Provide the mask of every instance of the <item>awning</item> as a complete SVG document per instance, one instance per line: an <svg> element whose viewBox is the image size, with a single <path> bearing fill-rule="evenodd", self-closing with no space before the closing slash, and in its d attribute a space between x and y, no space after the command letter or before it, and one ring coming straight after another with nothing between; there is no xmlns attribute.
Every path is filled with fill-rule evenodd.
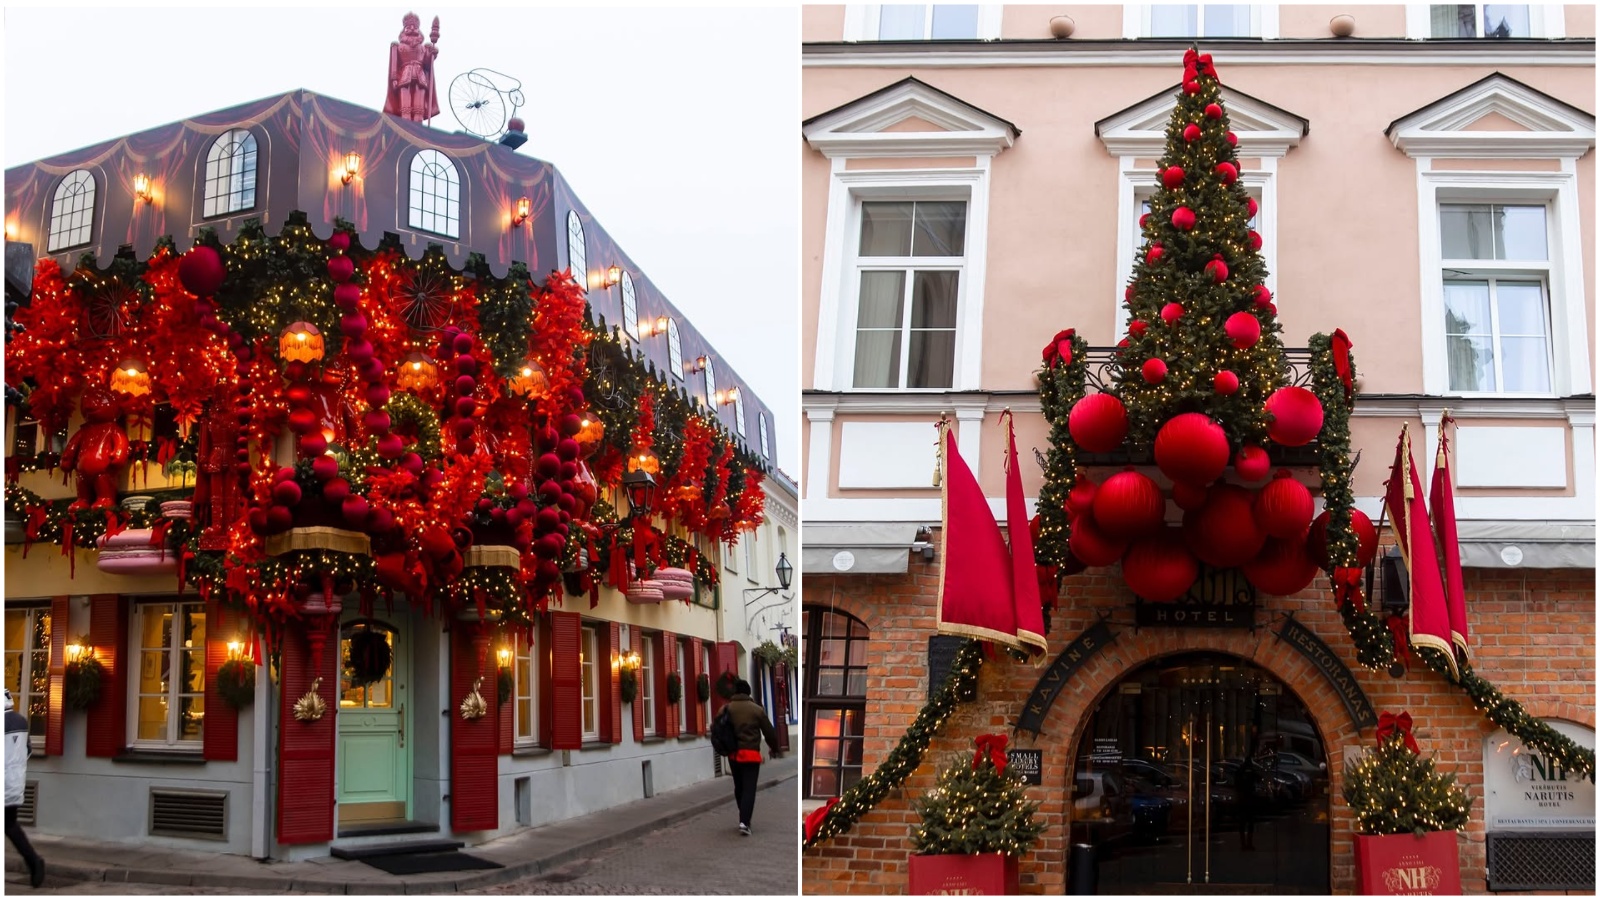
<svg viewBox="0 0 1600 900"><path fill-rule="evenodd" d="M904 523L808 523L804 525L803 537L802 572L806 574L898 574L907 572L910 549L921 526Z"/></svg>
<svg viewBox="0 0 1600 900"><path fill-rule="evenodd" d="M1473 568L1594 569L1596 562L1596 528L1593 522L1508 521L1500 520L1464 520L1458 522L1458 536L1463 567Z"/></svg>

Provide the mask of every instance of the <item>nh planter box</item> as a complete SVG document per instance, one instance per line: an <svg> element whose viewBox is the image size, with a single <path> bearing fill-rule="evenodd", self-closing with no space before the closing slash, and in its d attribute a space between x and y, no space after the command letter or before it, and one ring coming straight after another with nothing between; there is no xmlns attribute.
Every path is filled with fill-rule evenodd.
<svg viewBox="0 0 1600 900"><path fill-rule="evenodd" d="M1455 831L1428 832L1420 838L1410 834L1396 835L1355 835L1355 859L1359 882L1359 893L1369 895L1461 895L1458 837Z"/></svg>
<svg viewBox="0 0 1600 900"><path fill-rule="evenodd" d="M1016 857L1003 854L993 853L968 855L913 855L909 857L909 893L916 895L1013 895L1018 893L1018 866Z"/></svg>

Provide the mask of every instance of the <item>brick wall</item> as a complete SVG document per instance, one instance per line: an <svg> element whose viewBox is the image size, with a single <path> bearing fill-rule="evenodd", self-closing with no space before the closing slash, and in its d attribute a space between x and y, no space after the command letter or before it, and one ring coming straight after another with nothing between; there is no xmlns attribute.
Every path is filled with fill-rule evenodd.
<svg viewBox="0 0 1600 900"><path fill-rule="evenodd" d="M1022 892L1056 894L1065 892L1070 810L1069 757L1094 706L1123 676L1154 658L1185 651L1220 651L1244 657L1279 678L1305 702L1323 735L1331 777L1331 879L1334 892L1354 892L1352 817L1341 796L1343 748L1372 743L1373 731L1357 733L1330 685L1304 658L1261 626L1290 611L1324 640L1354 672L1378 711L1407 709L1416 720L1415 737L1446 771L1454 771L1473 799L1472 817L1462 845L1462 884L1469 893L1485 889L1482 740L1495 730L1474 708L1469 697L1417 663L1403 680L1359 667L1323 576L1296 598L1260 597L1256 631L1132 627L1132 600L1116 569L1097 569L1067 579L1049 634L1052 656L1103 613L1109 613L1116 640L1084 665L1055 700L1038 740L1023 733L1015 746L1043 748L1043 784L1029 789L1049 830L1020 866ZM1562 718L1594 728L1595 600L1593 570L1468 570L1466 580L1476 669L1535 716ZM935 774L954 753L969 753L974 735L1009 730L1044 669L1001 656L982 666L977 701L963 705L931 746L923 765L907 783L847 833L803 854L803 884L806 893L905 893L907 883L908 831L917 818L909 803L933 784ZM906 576L807 576L807 605L832 606L860 618L871 630L864 771L869 771L892 749L927 697L926 640L933 632L939 566L913 557Z"/></svg>

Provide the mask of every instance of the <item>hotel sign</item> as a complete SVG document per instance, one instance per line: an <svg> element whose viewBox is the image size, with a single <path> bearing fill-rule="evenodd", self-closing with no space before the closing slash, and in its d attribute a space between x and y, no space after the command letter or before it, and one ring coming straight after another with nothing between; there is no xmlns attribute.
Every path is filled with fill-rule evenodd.
<svg viewBox="0 0 1600 900"><path fill-rule="evenodd" d="M1485 817L1488 830L1530 830L1593 831L1595 826L1596 785L1583 776L1569 771L1545 755L1524 745L1518 738L1501 729L1484 740L1484 761ZM1593 748L1596 743L1594 730L1567 722L1546 720L1546 724L1583 746Z"/></svg>
<svg viewBox="0 0 1600 900"><path fill-rule="evenodd" d="M1285 619L1283 627L1275 636L1287 642L1310 662L1331 684L1358 730L1363 730L1377 725L1377 716L1371 702L1351 671L1320 638L1290 615Z"/></svg>
<svg viewBox="0 0 1600 900"><path fill-rule="evenodd" d="M1202 566L1199 577L1182 596L1171 602L1152 602L1135 597L1135 623L1140 627L1218 628L1254 628L1257 592L1238 568L1220 569Z"/></svg>

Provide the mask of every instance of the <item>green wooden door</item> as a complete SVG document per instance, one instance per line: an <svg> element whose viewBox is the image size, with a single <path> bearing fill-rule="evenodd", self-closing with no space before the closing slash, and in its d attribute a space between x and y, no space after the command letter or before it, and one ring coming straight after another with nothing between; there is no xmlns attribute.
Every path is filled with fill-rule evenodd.
<svg viewBox="0 0 1600 900"><path fill-rule="evenodd" d="M342 626L340 646L341 668L338 763L338 820L341 828L369 823L407 820L410 812L411 766L407 716L408 648L396 627L373 619L353 619ZM362 683L382 671L375 679Z"/></svg>

